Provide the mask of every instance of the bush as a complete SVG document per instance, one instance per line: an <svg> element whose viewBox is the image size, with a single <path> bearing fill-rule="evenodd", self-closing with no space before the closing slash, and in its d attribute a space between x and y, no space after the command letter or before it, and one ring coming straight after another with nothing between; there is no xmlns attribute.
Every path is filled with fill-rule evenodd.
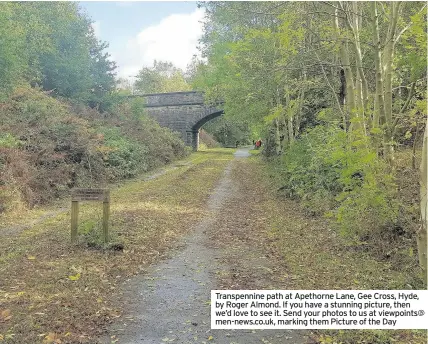
<svg viewBox="0 0 428 344"><path fill-rule="evenodd" d="M106 148L104 158L105 164L109 173L109 180L113 180L130 178L135 176L140 172L147 171L148 167L147 157L148 151L141 143L133 141L123 136L118 128L107 128L105 127L100 129L102 130L104 137L104 144Z"/></svg>
<svg viewBox="0 0 428 344"><path fill-rule="evenodd" d="M320 125L310 130L293 144L289 148L281 159L277 160L277 172L280 176L282 187L288 197L297 198L301 200L307 211L311 214L324 214L334 219L343 235L360 240L366 240L371 237L380 235L387 228L391 228L396 224L398 215L398 203L396 199L396 185L387 165L369 146L368 138L360 137L356 134L351 141L344 131L336 127Z"/></svg>
<svg viewBox="0 0 428 344"><path fill-rule="evenodd" d="M22 88L16 90L5 102L0 104L0 188L0 209L4 210L17 196L29 206L45 203L69 193L71 187L103 187L109 182L132 177L156 167L170 162L187 154L184 143L176 134L165 128L160 127L155 121L145 116L144 109L139 101L121 101L116 104L112 113L100 113L81 104L59 101L36 89Z"/></svg>

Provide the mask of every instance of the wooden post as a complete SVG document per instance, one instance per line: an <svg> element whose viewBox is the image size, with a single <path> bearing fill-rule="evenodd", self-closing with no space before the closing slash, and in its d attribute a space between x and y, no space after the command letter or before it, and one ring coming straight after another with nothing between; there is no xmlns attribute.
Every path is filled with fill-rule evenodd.
<svg viewBox="0 0 428 344"><path fill-rule="evenodd" d="M109 240L108 226L110 211L110 194L108 189L81 189L77 188L72 190L72 194L71 225L71 241L75 242L77 238L78 220L79 201L103 201L103 239L106 244Z"/></svg>
<svg viewBox="0 0 428 344"><path fill-rule="evenodd" d="M109 192L107 189L106 194L107 194L103 202L103 231L104 241L106 244L109 240L109 236L108 227L110 211Z"/></svg>
<svg viewBox="0 0 428 344"><path fill-rule="evenodd" d="M78 218L78 214L79 206L78 201L72 201L71 204L71 240L73 243L75 242L77 238Z"/></svg>

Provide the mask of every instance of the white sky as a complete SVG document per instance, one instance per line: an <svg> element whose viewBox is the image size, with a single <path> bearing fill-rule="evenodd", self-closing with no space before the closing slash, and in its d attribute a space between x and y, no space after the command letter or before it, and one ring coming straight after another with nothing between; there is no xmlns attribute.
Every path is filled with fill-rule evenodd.
<svg viewBox="0 0 428 344"><path fill-rule="evenodd" d="M191 61L193 55L200 55L197 48L198 41L202 35L203 27L204 9L198 9L195 2L179 2L82 2L81 6L94 21L92 25L98 38L110 44L108 51L118 66L117 72L118 77L131 78L136 75L141 68L153 66L154 60L167 61L184 70Z"/></svg>
<svg viewBox="0 0 428 344"><path fill-rule="evenodd" d="M115 57L122 61L120 73L123 76L136 75L142 66L152 66L154 60L159 60L172 62L176 66L184 70L191 60L193 55L198 54L198 41L202 34L203 26L201 22L204 15L203 9L197 9L189 14L173 14L163 19L156 25L151 26L143 30L127 42L126 50L119 56Z"/></svg>

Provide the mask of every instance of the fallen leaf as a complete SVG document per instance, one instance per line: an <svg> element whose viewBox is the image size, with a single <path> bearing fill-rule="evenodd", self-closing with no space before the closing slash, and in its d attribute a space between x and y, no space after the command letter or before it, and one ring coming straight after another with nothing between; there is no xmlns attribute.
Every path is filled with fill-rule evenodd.
<svg viewBox="0 0 428 344"><path fill-rule="evenodd" d="M61 344L62 342L59 337L56 333L50 332L45 338L43 341L44 344Z"/></svg>
<svg viewBox="0 0 428 344"><path fill-rule="evenodd" d="M12 317L10 309L7 309L0 312L0 322L6 321L10 319Z"/></svg>
<svg viewBox="0 0 428 344"><path fill-rule="evenodd" d="M81 276L81 273L80 272L75 275L72 275L68 276L69 279L73 281L79 280Z"/></svg>

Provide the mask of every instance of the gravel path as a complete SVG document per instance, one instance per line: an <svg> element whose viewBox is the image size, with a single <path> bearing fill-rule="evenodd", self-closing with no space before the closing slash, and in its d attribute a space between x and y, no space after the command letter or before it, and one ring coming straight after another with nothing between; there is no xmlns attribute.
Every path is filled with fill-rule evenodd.
<svg viewBox="0 0 428 344"><path fill-rule="evenodd" d="M235 189L234 183L230 176L233 160L227 167L222 178L209 199L207 205L210 215L196 225L188 236L182 240L182 249L177 251L172 258L152 267L147 274L134 278L124 285L123 296L125 303L124 307L127 311L119 322L114 325L110 332L111 339L104 339L103 343L109 343L132 344L142 343L149 344L178 343L182 344L191 343L243 344L268 343L275 344L284 343L293 344L304 343L303 339L295 332L287 330L210 330L210 289L216 289L216 273L222 270L221 261L223 254L222 250L211 248L207 241L208 234L214 224L215 218L222 215L222 207L227 199L234 193ZM250 148L239 149L235 154L236 159L248 157Z"/></svg>

